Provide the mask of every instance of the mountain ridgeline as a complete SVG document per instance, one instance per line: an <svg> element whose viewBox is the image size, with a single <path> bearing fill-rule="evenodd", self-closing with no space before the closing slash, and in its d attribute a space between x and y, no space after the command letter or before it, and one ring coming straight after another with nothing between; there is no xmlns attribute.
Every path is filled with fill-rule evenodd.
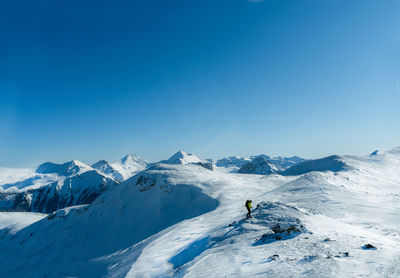
<svg viewBox="0 0 400 278"><path fill-rule="evenodd" d="M269 175L273 174L290 175L298 175L313 171L337 171L346 169L346 163L338 155L317 160L307 160L296 156L290 157L272 157L265 155L246 157L230 157L217 160L204 160L193 154L189 154L182 151L178 151L168 159L154 163L150 163L144 159L134 154L130 154L115 162L109 162L105 160L101 160L91 165L75 160L61 164L47 162L40 165L35 169L12 169L0 168L0 211L22 211L48 213L67 207L92 203L98 196L108 189L117 186L139 173L148 169L154 169L164 164L173 165L182 165L186 167L200 167L205 170L212 171L225 169L231 173ZM5 174L11 171L13 174L11 178Z"/></svg>

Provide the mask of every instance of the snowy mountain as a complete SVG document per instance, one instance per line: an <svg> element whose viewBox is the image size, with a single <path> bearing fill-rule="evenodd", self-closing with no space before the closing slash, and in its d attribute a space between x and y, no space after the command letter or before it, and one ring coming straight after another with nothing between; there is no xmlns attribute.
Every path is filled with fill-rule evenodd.
<svg viewBox="0 0 400 278"><path fill-rule="evenodd" d="M173 173L182 169L182 174L189 178L199 174L207 175L210 171L193 165L189 168L181 169L181 165L166 165L155 170L148 170L107 191L89 206L82 206L62 209L13 235L17 242L25 242L20 246L10 246L9 255L13 257L19 252L23 250L27 251L14 266L20 265L12 272L17 276L23 277L36 276L41 277L45 276L56 277L74 276L81 277L99 277L106 269L104 263L100 260L93 262L93 258L102 256L136 244L144 245L140 242L170 226L187 219L201 215L215 209L219 202L203 192L200 186L186 184L182 176L173 179ZM5 267L10 262L3 262L0 267L0 277L4 273ZM0 250L8 243L1 241ZM34 258L30 256L31 252L35 254ZM23 266L22 261L28 263Z"/></svg>
<svg viewBox="0 0 400 278"><path fill-rule="evenodd" d="M286 169L295 165L306 161L306 159L297 156L287 157L282 157L278 156L280 157L273 157L266 160L268 160L281 170L281 171Z"/></svg>
<svg viewBox="0 0 400 278"><path fill-rule="evenodd" d="M200 159L200 158L193 154L189 154L183 151L179 151L176 153L167 160L160 161L159 163L166 164L171 164L192 165L196 165L200 166L209 170L213 170L213 165L210 161Z"/></svg>
<svg viewBox="0 0 400 278"><path fill-rule="evenodd" d="M131 177L137 173L147 168L148 162L144 159L134 154L129 154L114 163L110 163L104 160L101 160L93 164L91 167L97 170L101 173L119 182L121 182Z"/></svg>
<svg viewBox="0 0 400 278"><path fill-rule="evenodd" d="M113 163L102 160L90 166L76 160L60 164L49 162L43 163L35 169L14 169L0 168L0 211L27 211L48 213L65 207L85 204L89 204L108 188L113 186L129 178L135 174L145 169L148 165L147 161L133 154L129 154L123 158Z"/></svg>
<svg viewBox="0 0 400 278"><path fill-rule="evenodd" d="M203 162L203 160L193 154L189 154L183 151L178 151L178 152L171 156L168 160L162 161L162 163L171 164L189 164L194 163Z"/></svg>
<svg viewBox="0 0 400 278"><path fill-rule="evenodd" d="M162 163L155 164L120 184L105 191L89 205L64 208L44 217L38 215L30 222L26 220L27 214L20 215L12 221L8 214L0 213L0 277L262 277L400 277L399 255L400 237L400 147L390 151L364 156L333 156L301 163L288 169L287 175L246 175L228 172L222 167L216 167L213 172L190 162L174 164ZM253 199L252 219L246 219L244 204L247 199ZM21 218L21 224L14 222Z"/></svg>
<svg viewBox="0 0 400 278"><path fill-rule="evenodd" d="M262 155L251 160L251 162L244 164L238 171L238 173L253 174L269 175L270 174L279 173L280 171L275 165L264 157Z"/></svg>
<svg viewBox="0 0 400 278"><path fill-rule="evenodd" d="M232 157L224 158L220 159L215 162L216 166L221 167L237 167L239 168L245 164L252 161L250 160L252 159L244 157L230 156Z"/></svg>
<svg viewBox="0 0 400 278"><path fill-rule="evenodd" d="M131 177L137 173L147 168L148 164L148 162L144 159L134 154L129 154L127 155L121 159L111 164L113 168L115 168L122 175L124 180L125 180Z"/></svg>
<svg viewBox="0 0 400 278"><path fill-rule="evenodd" d="M280 173L283 175L299 175L314 171L327 171L336 172L348 169L352 166L346 161L351 157L347 158L344 156L333 155L331 156L319 159L306 161L295 165Z"/></svg>
<svg viewBox="0 0 400 278"><path fill-rule="evenodd" d="M75 160L62 164L58 164L50 162L45 162L47 163L42 164L36 169L36 173L41 174L56 174L60 176L71 176L91 170L91 167L79 161Z"/></svg>
<svg viewBox="0 0 400 278"><path fill-rule="evenodd" d="M267 175L280 172L286 169L307 160L297 156L289 157L272 157L262 154L261 155L246 157L239 157L233 156L228 158L224 158L216 161L216 166L221 167L228 168L232 172L236 172L250 174L256 174Z"/></svg>
<svg viewBox="0 0 400 278"><path fill-rule="evenodd" d="M41 165L34 171L29 172L30 174L23 177L26 179L11 183L1 185L2 189L0 192L0 211L28 211L49 213L61 208L74 205L89 204L106 189L116 184L114 180L110 179L99 173L84 163L74 160L63 164L59 164L48 162Z"/></svg>
<svg viewBox="0 0 400 278"><path fill-rule="evenodd" d="M124 180L124 176L115 168L108 162L105 160L101 160L91 165L91 167L104 175L113 179L120 182Z"/></svg>

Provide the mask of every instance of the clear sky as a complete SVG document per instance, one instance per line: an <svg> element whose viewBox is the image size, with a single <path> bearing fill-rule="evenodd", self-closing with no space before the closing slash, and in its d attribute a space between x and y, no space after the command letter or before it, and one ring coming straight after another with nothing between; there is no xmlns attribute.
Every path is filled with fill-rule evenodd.
<svg viewBox="0 0 400 278"><path fill-rule="evenodd" d="M0 2L0 166L30 167L45 161L62 162L73 159L91 163L99 159L115 160L132 151L151 161L167 158L179 149L194 153L204 158L265 153L271 155L297 155L310 158L334 154L366 154L375 149L388 149L400 144L400 0L289 0L247 1L243 0L137 1L33 1L5 0Z"/></svg>

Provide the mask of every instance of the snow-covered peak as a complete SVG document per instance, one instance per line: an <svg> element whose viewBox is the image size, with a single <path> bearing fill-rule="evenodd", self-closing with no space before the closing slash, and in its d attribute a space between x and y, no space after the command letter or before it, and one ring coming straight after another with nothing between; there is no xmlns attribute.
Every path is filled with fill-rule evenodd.
<svg viewBox="0 0 400 278"><path fill-rule="evenodd" d="M125 156L121 159L119 161L120 164L126 164L124 165L136 163L147 164L147 161L139 156L133 153L131 153Z"/></svg>
<svg viewBox="0 0 400 278"><path fill-rule="evenodd" d="M115 180L120 182L124 180L125 180L122 174L107 161L105 160L100 160L92 165L92 167L102 174Z"/></svg>
<svg viewBox="0 0 400 278"><path fill-rule="evenodd" d="M114 176L118 181L122 181L127 179L131 177L137 173L147 168L148 164L148 162L144 159L139 156L132 153L125 156L121 159L113 163L108 163L109 166L114 170L118 172L121 176L121 177Z"/></svg>
<svg viewBox="0 0 400 278"><path fill-rule="evenodd" d="M40 165L36 170L37 173L44 174L56 174L62 176L70 176L88 171L93 169L91 167L77 160L73 160L62 164L58 164L50 162L47 162Z"/></svg>
<svg viewBox="0 0 400 278"><path fill-rule="evenodd" d="M203 160L193 154L189 154L183 151L179 151L176 153L167 160L162 162L169 164L186 164L203 162Z"/></svg>
<svg viewBox="0 0 400 278"><path fill-rule="evenodd" d="M111 164L115 166L116 165L125 166L141 164L142 165L147 165L148 163L145 159L133 153L129 153L131 154L128 154L119 160Z"/></svg>

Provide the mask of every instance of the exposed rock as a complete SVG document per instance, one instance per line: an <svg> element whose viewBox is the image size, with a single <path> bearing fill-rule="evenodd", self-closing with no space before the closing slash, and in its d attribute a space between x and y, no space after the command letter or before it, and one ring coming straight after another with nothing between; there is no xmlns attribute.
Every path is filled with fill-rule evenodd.
<svg viewBox="0 0 400 278"><path fill-rule="evenodd" d="M193 163L194 165L198 165L209 170L213 171L213 164L208 162L196 162L198 163Z"/></svg>
<svg viewBox="0 0 400 278"><path fill-rule="evenodd" d="M268 261L275 261L279 259L279 255L275 254L273 255L269 257L268 256Z"/></svg>
<svg viewBox="0 0 400 278"><path fill-rule="evenodd" d="M304 262L311 262L319 258L319 256L317 255L306 255L308 256L303 256L305 257L301 260L299 261Z"/></svg>
<svg viewBox="0 0 400 278"><path fill-rule="evenodd" d="M297 236L301 233L306 232L307 230L298 217L301 214L297 208L283 204L278 202L274 203L270 202L264 202L259 204L256 209L253 213L253 217L255 218L254 222L259 223L268 227L268 232L263 234L259 240L253 244L255 245L266 244L278 240L284 240L293 238Z"/></svg>
<svg viewBox="0 0 400 278"><path fill-rule="evenodd" d="M371 244L367 243L369 244L364 244L366 245L362 246L362 249L367 250L376 250L377 248Z"/></svg>
<svg viewBox="0 0 400 278"><path fill-rule="evenodd" d="M0 194L0 207L2 211L27 211L49 213L65 207L77 205L89 204L95 200L103 191L117 183L111 179L107 178L93 170L80 174L65 178L63 181L51 183L51 184L35 189L14 193L4 193Z"/></svg>
<svg viewBox="0 0 400 278"><path fill-rule="evenodd" d="M240 173L250 174L254 174L267 175L280 172L279 171L279 169L264 157L261 157L261 156L254 159L250 162L243 165L238 171Z"/></svg>

